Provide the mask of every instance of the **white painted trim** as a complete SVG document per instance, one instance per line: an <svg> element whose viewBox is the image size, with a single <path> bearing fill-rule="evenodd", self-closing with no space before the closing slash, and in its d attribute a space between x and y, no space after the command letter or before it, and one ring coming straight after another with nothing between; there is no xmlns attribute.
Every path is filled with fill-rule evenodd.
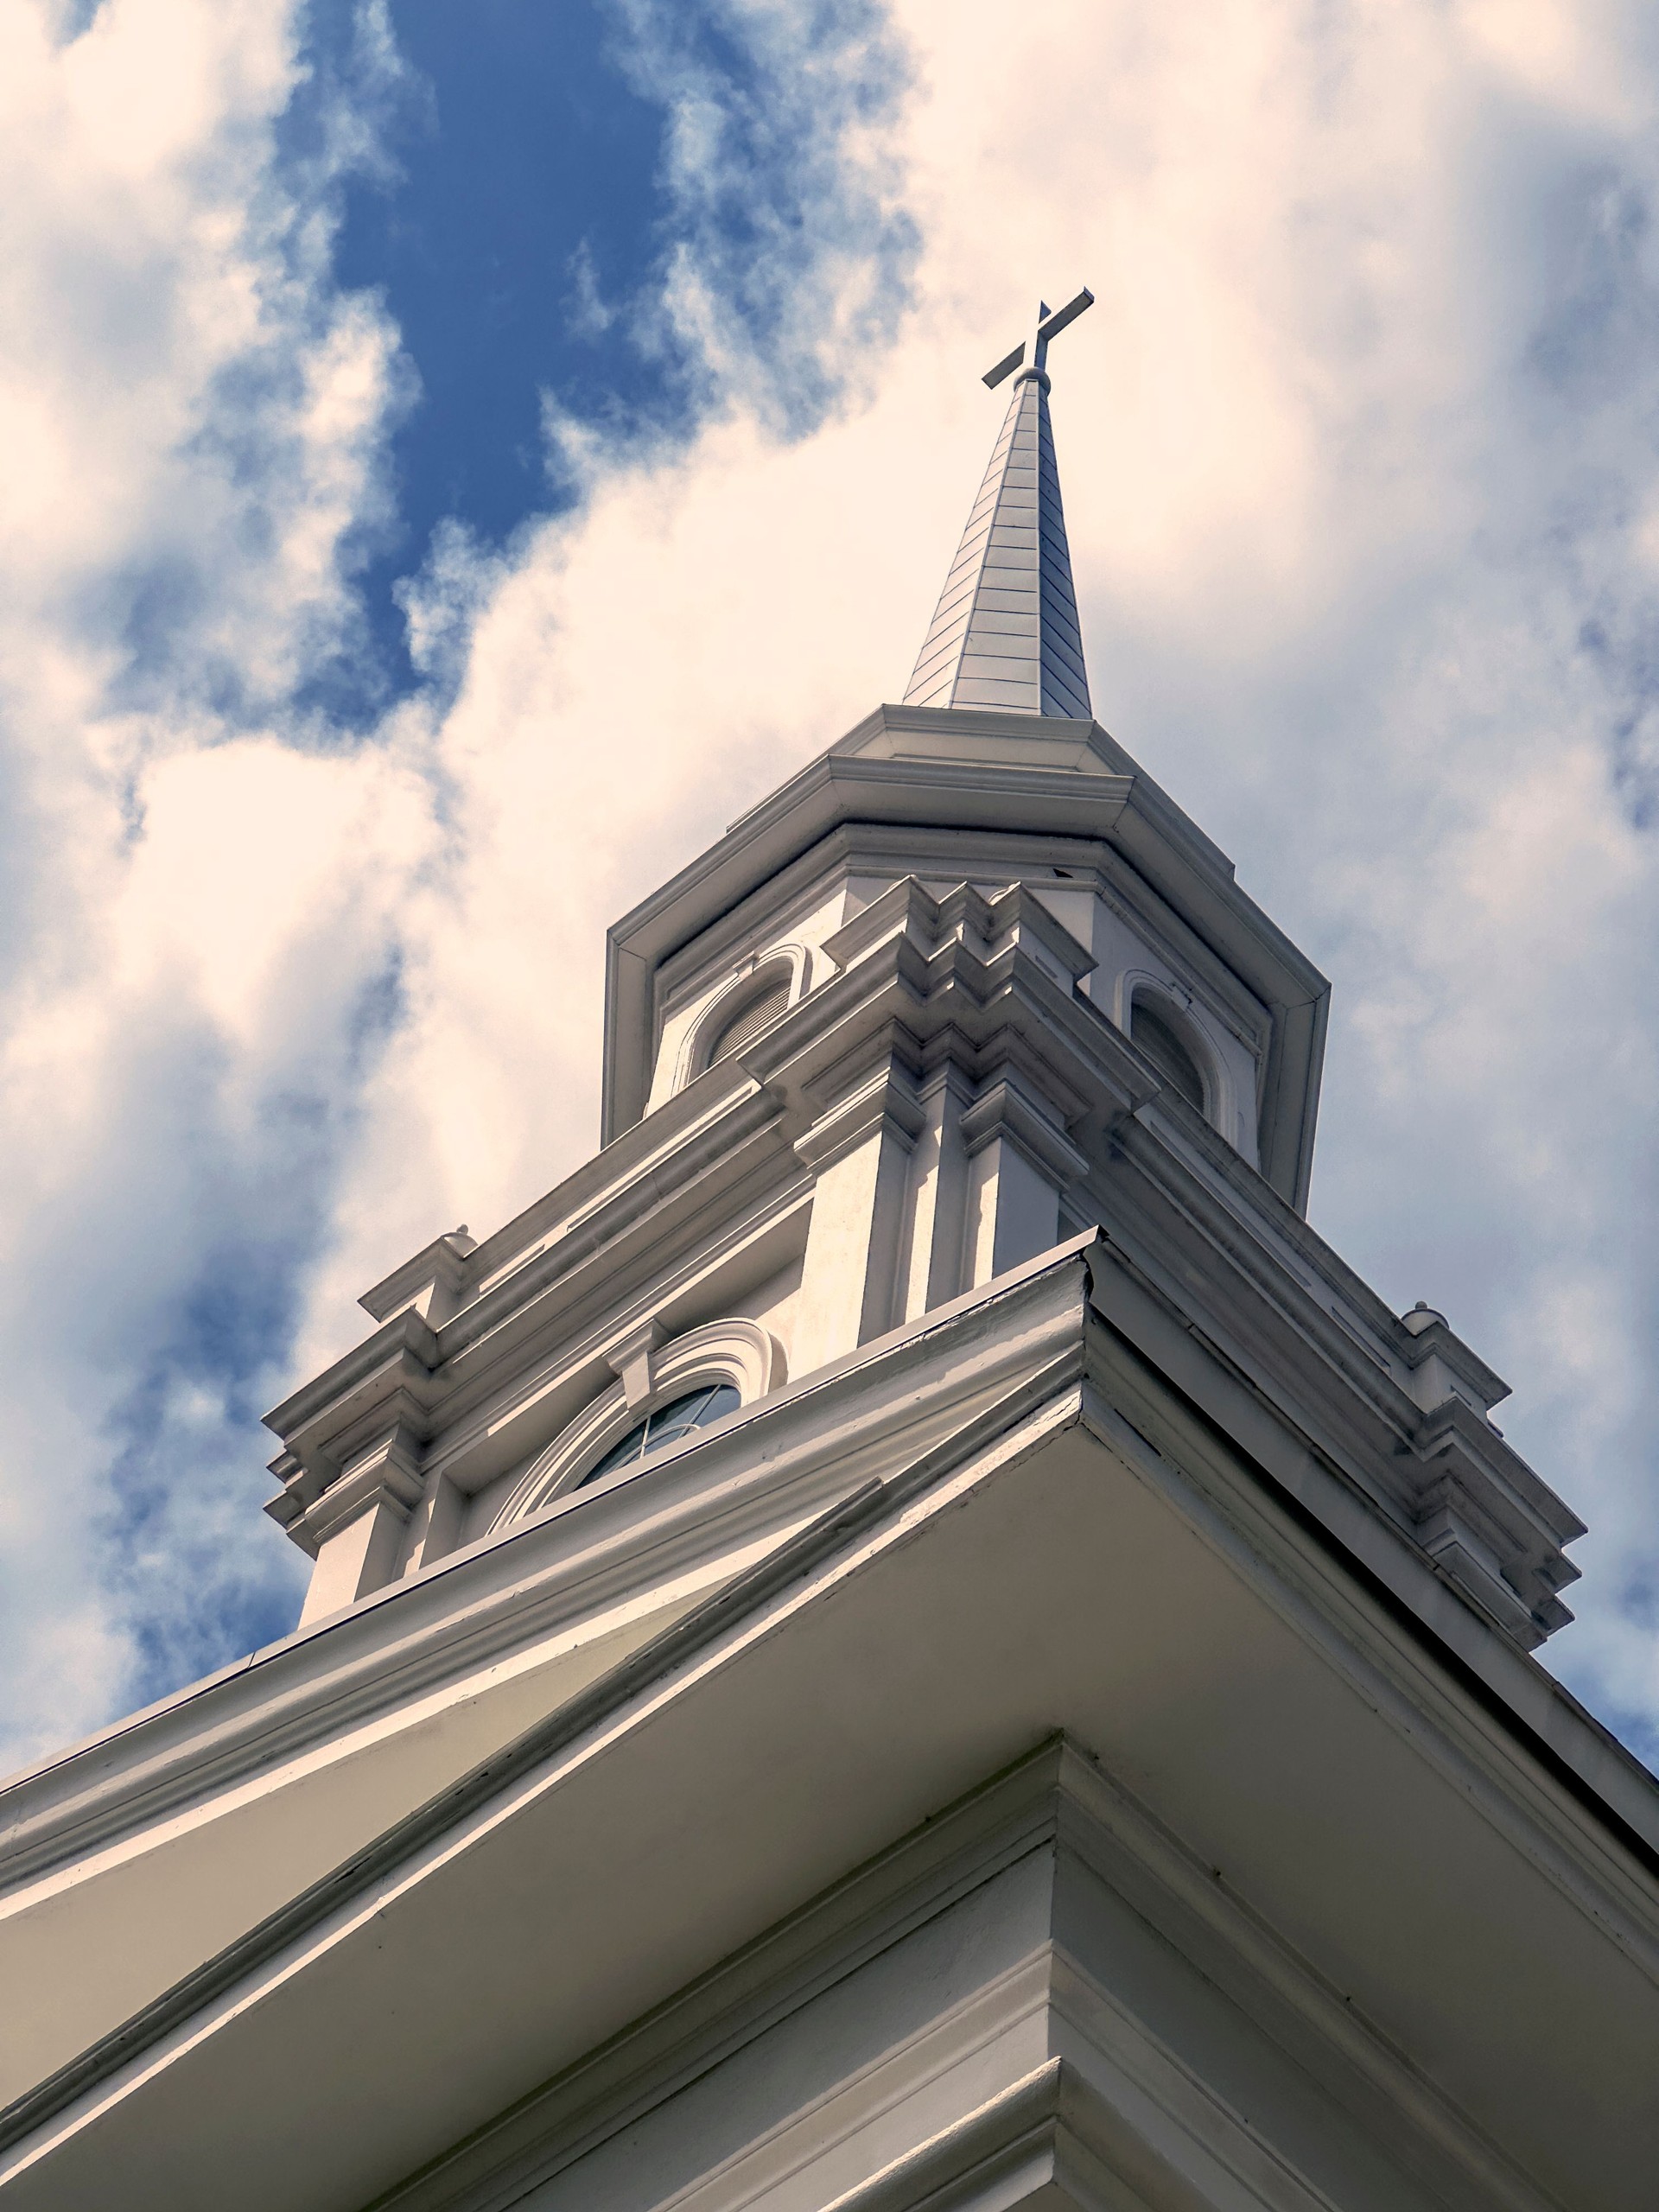
<svg viewBox="0 0 1659 2212"><path fill-rule="evenodd" d="M492 1522L490 1534L531 1516L580 1484L591 1465L651 1411L702 1382L732 1384L745 1407L781 1388L788 1376L784 1349L769 1330L747 1317L731 1317L690 1332L658 1348L641 1351L639 1329L618 1343L616 1357L630 1371L594 1399L531 1464ZM646 1381L642 1391L634 1378L636 1363L645 1367Z"/></svg>
<svg viewBox="0 0 1659 2212"><path fill-rule="evenodd" d="M1186 2212L1198 2202L1227 2206L1230 2212L1337 2212L1332 2200L1249 2134L1246 2126L1217 2101L1182 2113L1160 2098L1104 2093L1073 2063L1057 2056L864 2182L832 2199L824 2212L907 2212L918 2205L946 2202L966 2212L1010 2212L1020 2205L1066 2207L1069 2212L1116 2212L1129 2204L1146 2212Z"/></svg>
<svg viewBox="0 0 1659 2212"><path fill-rule="evenodd" d="M1236 1147L1239 1132L1237 1102L1224 1052L1198 998L1185 988L1144 969L1128 969L1119 977L1114 1020L1132 1043L1132 1006L1136 995L1154 1001L1167 1010L1171 1027L1193 1053L1205 1090L1205 1118Z"/></svg>
<svg viewBox="0 0 1659 2212"><path fill-rule="evenodd" d="M1365 2088L1400 2114L1404 2139L1426 2153L1424 2197L1468 2194L1498 2212L1560 2212L1548 2198L1239 1899L1125 1787L1063 1737L1047 1741L905 1837L386 2197L389 2212L504 2212L671 2101L679 2091L1034 1849L1073 1853L1249 2018L1295 2025L1287 2048L1349 2124L1364 2126ZM1223 2188L1205 2199L1244 2212L1332 2212L1330 2200L1061 1944L1048 1944L987 1980L664 2200L662 2212L738 2212L805 2173L816 2159L1044 2010L1065 2024L1069 2048L1091 2050L1093 2081L1055 2058L830 2202L828 2212L903 2212L1024 2138L1029 2123L1058 2120L1095 2158L1135 2150L1133 2170L1164 2177L1146 2205L1184 2212L1195 2202L1194 2168ZM1102 2207L1128 2201L1109 2190Z"/></svg>
<svg viewBox="0 0 1659 2212"><path fill-rule="evenodd" d="M811 960L810 949L798 941L772 945L746 961L735 976L714 993L689 1028L677 1057L671 1089L677 1092L709 1067L710 1048L740 1001L760 994L758 987L775 969L787 976L786 1011L798 1002L808 987Z"/></svg>

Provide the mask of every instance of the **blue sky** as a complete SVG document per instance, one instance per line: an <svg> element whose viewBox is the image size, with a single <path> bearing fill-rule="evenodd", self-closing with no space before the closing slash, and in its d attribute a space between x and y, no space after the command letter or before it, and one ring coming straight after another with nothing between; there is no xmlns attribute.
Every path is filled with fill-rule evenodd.
<svg viewBox="0 0 1659 2212"><path fill-rule="evenodd" d="M645 341L645 289L669 246L671 214L662 190L668 115L630 67L629 35L613 10L579 0L550 10L494 0L461 9L440 0L406 0L389 10L397 60L365 60L359 11L342 0L324 0L304 19L305 51L315 72L283 118L291 156L315 149L341 86L368 107L378 128L365 160L343 177L332 261L337 283L377 294L397 328L406 391L389 444L393 511L365 539L359 587L370 637L366 661L340 673L336 712L372 712L416 680L393 589L446 521L493 547L505 543L524 517L568 502L573 493L549 471L543 403L621 431L683 429L696 404L682 351Z"/></svg>
<svg viewBox="0 0 1659 2212"><path fill-rule="evenodd" d="M24 3L0 27L0 155L10 217L0 381L12 463L0 513L0 1135L8 1148L0 1596L4 1749L29 1758L286 1630L302 1564L265 1519L262 1409L353 1339L357 1293L444 1227L497 1223L580 1161L593 1146L604 925L904 680L1001 415L978 376L1025 329L1035 293L1100 296L1056 361L1055 420L1093 692L1103 720L1235 857L1243 882L1332 976L1336 995L1312 1218L1397 1306L1427 1296L1516 1384L1505 1430L1592 1525L1554 1665L1637 1745L1659 1745L1659 1268L1651 1102L1659 1082L1659 395L1656 29L1640 7L1478 0L1377 10L1065 0L1015 16L972 0L407 0Z"/></svg>
<svg viewBox="0 0 1659 2212"><path fill-rule="evenodd" d="M625 37L611 16L583 0L535 10L517 0L478 0L462 10L442 0L407 0L390 11L403 71L387 101L378 163L346 181L333 264L341 286L374 289L385 300L416 387L391 442L397 510L361 582L378 660L399 685L412 679L391 586L414 565L440 521L452 518L490 544L503 543L525 515L554 504L542 425L543 393L585 418L680 423L688 409L682 364L629 342L627 314L665 245L658 187L666 116L628 80ZM309 41L327 67L352 69L354 11L336 3L314 11Z"/></svg>
<svg viewBox="0 0 1659 2212"><path fill-rule="evenodd" d="M372 141L340 175L331 273L340 288L373 293L398 332L403 391L388 437L389 513L362 532L357 582L366 634L315 682L315 696L340 721L359 723L416 683L397 590L442 526L458 527L481 547L500 548L525 518L570 505L577 489L551 461L544 427L549 407L620 442L682 439L718 397L701 349L663 316L659 294L669 264L688 238L719 269L725 306L767 379L766 404L797 431L835 398L835 370L791 345L789 284L825 245L815 232L827 213L836 231L861 211L830 189L815 207L835 116L804 120L800 91L780 80L776 59L718 6L627 8L588 0L537 9L523 0L391 0L383 21L391 48L365 40L364 10L347 0L321 0L300 19L306 80L278 122L277 143L296 165L315 159L345 99L372 129ZM848 55L836 92L850 105L879 113L903 86L902 57L875 10L842 0L811 16L813 45L831 61ZM859 242L887 266L876 327L900 305L911 230L902 217ZM689 130L716 136L721 174L702 173L690 206L672 137Z"/></svg>

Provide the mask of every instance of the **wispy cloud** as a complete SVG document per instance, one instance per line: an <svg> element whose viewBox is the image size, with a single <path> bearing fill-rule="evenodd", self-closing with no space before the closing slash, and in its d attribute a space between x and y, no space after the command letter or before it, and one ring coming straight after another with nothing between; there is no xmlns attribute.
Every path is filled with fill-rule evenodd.
<svg viewBox="0 0 1659 2212"><path fill-rule="evenodd" d="M1637 1739L1659 1713L1653 1380L1656 909L1653 708L1659 519L1653 373L1656 45L1643 10L1534 6L1047 6L616 1L615 54L669 120L650 261L607 276L605 344L657 347L690 394L672 423L624 432L549 395L550 459L574 501L492 545L455 525L415 551L401 595L418 683L365 734L330 725L321 678L355 646L354 563L391 508L385 442L414 386L385 306L330 273L339 179L376 152L399 63L373 12L308 80L294 20L186 0L110 0L79 38L14 10L0 143L22 253L7 276L4 407L25 461L1 540L12 849L1 1132L23 1195L9 1222L4 1565L15 1745L45 1744L281 1626L295 1583L281 1539L258 1524L257 1404L347 1340L356 1291L441 1228L499 1218L583 1156L594 1141L602 925L904 677L996 423L976 376L1024 328L1036 289L1091 283L1102 305L1057 347L1055 418L1101 716L1237 858L1243 879L1337 982L1314 1219L1391 1298L1436 1302L1517 1384L1510 1434L1592 1522L1576 1627L1551 1653Z"/></svg>
<svg viewBox="0 0 1659 2212"><path fill-rule="evenodd" d="M276 1379L292 1315L294 1262L321 1227L329 1160L396 956L393 885L428 834L399 765L329 758L327 732L292 725L294 691L351 633L350 537L385 507L380 445L399 396L395 336L371 300L337 289L328 259L330 197L361 136L342 124L286 178L274 162L275 124L303 86L293 27L279 10L111 0L78 30L40 8L9 11L0 64L0 179L9 211L0 394L10 456L0 531L0 645L9 837L0 1135L9 1165L3 1300L13 1359L7 1404L3 1617L13 1744L43 1745L226 1649L226 1637L282 1625L295 1579L276 1548L231 1535L245 1501L250 1401ZM365 893L364 855L378 848L390 872Z"/></svg>
<svg viewBox="0 0 1659 2212"><path fill-rule="evenodd" d="M648 819L649 784L613 819L574 763L588 733L544 720L588 679L563 664L557 580L583 563L583 536L528 521L511 558L446 524L398 594L420 687L369 731L330 722L329 672L364 648L356 569L393 513L386 442L416 385L381 300L339 286L332 258L346 179L386 168L381 125L412 93L380 7L340 14L307 45L300 12L110 0L74 22L41 7L8 17L0 168L13 218L0 397L16 460L0 526L10 861L0 1128L11 1172L3 1295L12 1363L0 1545L9 1749L38 1751L289 1625L301 1563L259 1515L260 1408L280 1390L310 1303L309 1342L350 1324L308 1281L320 1249L380 1262L410 1224L422 1242L454 1187L484 1207L586 1147L589 1128L559 1089L521 1096L498 1128L495 1090L563 1062L571 1001L589 1019L596 912L563 856L572 819L584 822L601 899ZM720 174L677 151L639 325L663 344L674 318L648 302L722 294L739 167L751 163L745 280L811 284L832 234L854 283L891 296L884 241L830 208L848 109L836 86L861 63L830 21L786 32L765 16L704 27L717 49L695 92ZM586 448L598 531L609 480L650 500L652 467L684 453L684 419L670 440ZM766 378L721 378L690 324L671 334L700 406L752 410ZM693 10L618 30L632 67L673 102L683 89L651 41L695 29ZM759 343L780 377L818 342L808 322L774 313ZM768 98L810 73L818 112L795 104L786 138L760 128ZM571 974L549 957L547 880L561 880ZM619 604L610 679L642 664ZM815 179L808 235L784 207L806 165ZM661 797L696 767L664 745ZM497 849L528 806L524 849ZM536 755L521 791L506 771Z"/></svg>
<svg viewBox="0 0 1659 2212"><path fill-rule="evenodd" d="M717 395L736 395L761 421L797 435L812 428L840 397L849 375L868 374L866 354L892 339L919 243L893 133L910 86L910 52L875 0L706 0L689 7L670 0L616 0L626 35L618 57L638 87L662 105L669 118L664 167L665 259L660 282L641 303L640 337L674 347L691 377Z"/></svg>

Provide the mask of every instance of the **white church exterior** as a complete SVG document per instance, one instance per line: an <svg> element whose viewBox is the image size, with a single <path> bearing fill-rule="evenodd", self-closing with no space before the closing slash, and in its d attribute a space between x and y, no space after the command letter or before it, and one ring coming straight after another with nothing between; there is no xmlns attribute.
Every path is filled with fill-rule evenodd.
<svg viewBox="0 0 1659 2212"><path fill-rule="evenodd" d="M277 1408L275 1515L316 1564L297 1632L0 1789L0 2200L52 2212L1651 2212L1659 2201L1659 1786L1530 1656L1560 1624L1577 1521L1491 1421L1505 1387L1435 1312L1391 1313L1305 1222L1328 985L1236 883L1230 862L1091 718L1049 428L1045 351L1085 295L1012 358L1009 415L905 704L880 707L611 932L601 1152L487 1238L443 1235L365 1297L372 1332Z"/></svg>

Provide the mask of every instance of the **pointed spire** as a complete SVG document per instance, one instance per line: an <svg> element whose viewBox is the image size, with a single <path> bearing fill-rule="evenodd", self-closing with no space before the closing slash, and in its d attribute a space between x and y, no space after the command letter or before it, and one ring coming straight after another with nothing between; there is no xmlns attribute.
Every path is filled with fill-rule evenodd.
<svg viewBox="0 0 1659 2212"><path fill-rule="evenodd" d="M906 703L942 708L965 707L1087 718L1091 713L1050 419L1046 360L1048 341L1093 302L1086 289L1054 315L1040 304L1030 350L1022 343L983 379L990 386L1018 370L1007 416L906 695Z"/></svg>

